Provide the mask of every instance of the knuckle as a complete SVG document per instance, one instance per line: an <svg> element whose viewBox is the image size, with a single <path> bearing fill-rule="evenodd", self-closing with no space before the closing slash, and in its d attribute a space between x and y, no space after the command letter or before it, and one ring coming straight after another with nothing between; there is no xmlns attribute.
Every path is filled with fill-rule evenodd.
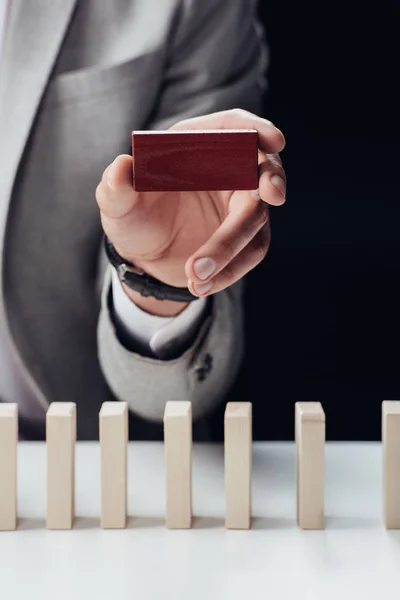
<svg viewBox="0 0 400 600"><path fill-rule="evenodd" d="M99 183L95 191L95 197L98 205L101 207L104 201L104 192L103 188L102 183Z"/></svg>
<svg viewBox="0 0 400 600"><path fill-rule="evenodd" d="M228 110L226 114L228 119L233 117L238 118L242 118L248 114L244 109L238 108L235 108Z"/></svg>
<svg viewBox="0 0 400 600"><path fill-rule="evenodd" d="M275 153L276 154L269 154L268 157L269 162L274 166L280 168L278 167L282 167L282 162L281 158L279 154Z"/></svg>
<svg viewBox="0 0 400 600"><path fill-rule="evenodd" d="M265 258L267 254L268 250L268 246L264 244L255 247L254 254L253 252L255 264L258 264L262 262Z"/></svg>
<svg viewBox="0 0 400 600"><path fill-rule="evenodd" d="M275 174L279 176L286 182L287 180L285 171L282 165L277 163L278 164L272 164L269 162L265 162L267 163L262 164L260 168L260 178L264 176L266 174L268 178Z"/></svg>
<svg viewBox="0 0 400 600"><path fill-rule="evenodd" d="M99 209L101 213L108 213L110 205L109 200L109 196L108 192L105 188L104 183L100 182L95 191L95 198Z"/></svg>
<svg viewBox="0 0 400 600"><path fill-rule="evenodd" d="M105 186L107 183L107 176L111 165L108 165L105 170L104 169L102 176L101 181Z"/></svg>
<svg viewBox="0 0 400 600"><path fill-rule="evenodd" d="M267 156L267 160L265 161L263 165L264 169L273 170L279 172L284 172L282 161L279 155L280 154L268 154Z"/></svg>
<svg viewBox="0 0 400 600"><path fill-rule="evenodd" d="M256 222L257 226L262 226L264 225L268 222L269 218L269 210L268 205L264 202L260 202L256 213Z"/></svg>
<svg viewBox="0 0 400 600"><path fill-rule="evenodd" d="M282 166L278 166L274 168L274 174L275 174L279 175L286 183L286 174Z"/></svg>
<svg viewBox="0 0 400 600"><path fill-rule="evenodd" d="M222 257L222 261L228 263L230 262L234 255L234 250L232 244L229 240L223 240L220 242L219 249L216 255L220 255Z"/></svg>
<svg viewBox="0 0 400 600"><path fill-rule="evenodd" d="M279 176L286 182L286 174L282 166L275 166L272 171L272 175L275 174L276 174Z"/></svg>
<svg viewBox="0 0 400 600"><path fill-rule="evenodd" d="M252 254L256 265L264 260L268 252L269 246L269 237L263 236L257 236L254 242L254 246L252 250Z"/></svg>
<svg viewBox="0 0 400 600"><path fill-rule="evenodd" d="M232 264L228 263L220 274L218 283L221 285L221 284L225 287L235 281L235 270Z"/></svg>
<svg viewBox="0 0 400 600"><path fill-rule="evenodd" d="M269 210L268 206L266 202L260 201L260 202L254 214L252 222L253 227L256 227L256 229L259 229L268 222L269 218Z"/></svg>

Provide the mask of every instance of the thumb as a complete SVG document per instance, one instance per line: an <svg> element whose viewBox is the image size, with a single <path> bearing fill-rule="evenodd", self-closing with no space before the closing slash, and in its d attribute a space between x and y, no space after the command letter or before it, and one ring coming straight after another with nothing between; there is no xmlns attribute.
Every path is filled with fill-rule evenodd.
<svg viewBox="0 0 400 600"><path fill-rule="evenodd" d="M103 217L110 219L120 219L129 215L134 207L138 200L138 194L133 188L133 160L131 156L127 155L120 155L106 168L103 174L102 179L96 190L96 199Z"/></svg>
<svg viewBox="0 0 400 600"><path fill-rule="evenodd" d="M159 194L152 192L138 194L133 188L133 158L128 155L120 155L114 161L104 172L101 181L96 190L96 198L100 211L101 222L105 233L114 245L119 253L127 259L133 261L142 254L152 254L158 247L160 235L165 229L165 221L153 215L149 216L152 206L157 205Z"/></svg>

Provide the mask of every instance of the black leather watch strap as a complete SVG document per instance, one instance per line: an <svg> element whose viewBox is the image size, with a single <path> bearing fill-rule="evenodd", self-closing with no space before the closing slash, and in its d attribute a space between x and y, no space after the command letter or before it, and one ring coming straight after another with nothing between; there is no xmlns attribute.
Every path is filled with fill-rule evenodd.
<svg viewBox="0 0 400 600"><path fill-rule="evenodd" d="M111 242L105 235L104 242L106 254L109 261L116 270L118 274L120 281L124 283L130 288L145 297L154 297L159 300L168 300L180 302L190 302L199 298L193 295L187 288L180 288L169 285L147 274L133 265L133 264L120 256Z"/></svg>

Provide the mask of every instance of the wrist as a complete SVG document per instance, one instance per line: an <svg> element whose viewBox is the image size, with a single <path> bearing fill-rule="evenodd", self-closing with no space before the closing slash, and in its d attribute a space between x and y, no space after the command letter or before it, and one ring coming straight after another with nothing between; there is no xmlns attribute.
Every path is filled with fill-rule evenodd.
<svg viewBox="0 0 400 600"><path fill-rule="evenodd" d="M154 314L158 314L161 316L173 316L178 314L191 302L199 298L192 294L187 287L177 287L166 283L156 278L145 271L138 264L134 264L129 260L122 257L105 234L104 239L104 246L107 258L118 274L118 278L124 285L124 289L127 293L129 287L129 298L139 306L146 310L155 310ZM143 302L140 296L151 300Z"/></svg>
<svg viewBox="0 0 400 600"><path fill-rule="evenodd" d="M122 283L123 289L132 302L136 304L140 309L148 313L156 316L169 317L177 316L179 314L188 306L189 302L181 302L166 300L158 300L153 297L144 297L139 293L129 288L126 284Z"/></svg>

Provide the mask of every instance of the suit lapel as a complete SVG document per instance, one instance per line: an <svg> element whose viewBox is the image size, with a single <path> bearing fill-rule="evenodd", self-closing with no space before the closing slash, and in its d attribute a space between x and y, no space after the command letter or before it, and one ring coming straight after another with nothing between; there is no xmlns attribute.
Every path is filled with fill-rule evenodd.
<svg viewBox="0 0 400 600"><path fill-rule="evenodd" d="M7 23L0 66L0 248L0 259L2 264L2 251L9 204L15 177L39 104L72 15L77 0L12 0Z"/></svg>
<svg viewBox="0 0 400 600"><path fill-rule="evenodd" d="M7 22L0 63L0 330L3 344L10 357L10 364L16 371L12 376L21 377L22 390L29 388L28 396L34 394L45 409L47 405L45 398L22 363L17 360L18 353L8 325L4 300L4 284L3 280L4 266L4 242L10 201L17 171L40 101L73 12L77 0L12 0Z"/></svg>

